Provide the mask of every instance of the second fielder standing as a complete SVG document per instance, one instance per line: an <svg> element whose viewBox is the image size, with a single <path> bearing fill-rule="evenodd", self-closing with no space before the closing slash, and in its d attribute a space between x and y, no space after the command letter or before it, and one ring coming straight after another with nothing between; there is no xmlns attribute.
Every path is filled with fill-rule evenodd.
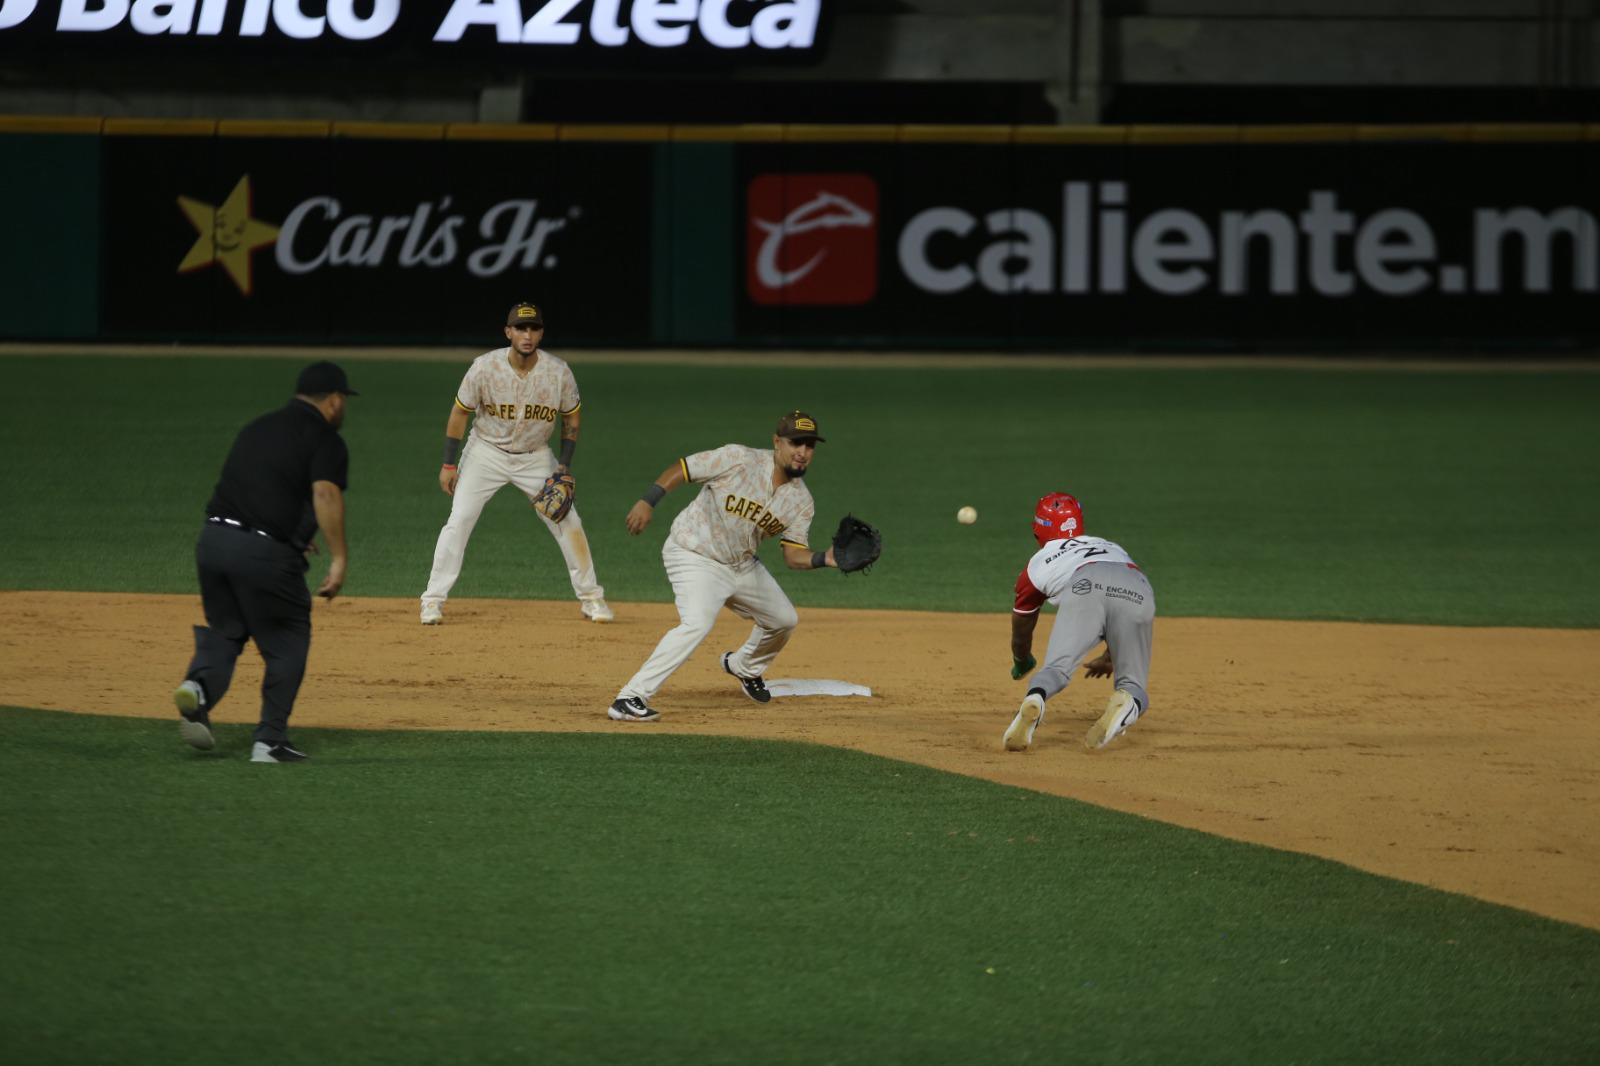
<svg viewBox="0 0 1600 1066"><path fill-rule="evenodd" d="M441 623L443 605L462 568L466 546L485 505L500 488L511 482L532 501L552 474L569 472L579 433L581 403L577 384L568 364L538 347L545 333L541 309L522 302L509 311L504 333L511 345L482 354L470 366L458 390L447 424L439 487L452 498L451 513L438 538L429 582L421 597L421 623L428 626ZM581 520L575 507L558 523L539 515L560 548L584 617L596 622L611 622L614 616L604 599ZM558 414L562 422L560 458L553 454L548 444ZM471 440L461 448L470 416Z"/></svg>
<svg viewBox="0 0 1600 1066"><path fill-rule="evenodd" d="M722 654L722 668L739 680L746 696L761 704L772 699L761 676L790 638L799 620L794 606L756 554L762 539L779 536L787 566L802 570L836 566L833 548L813 553L806 544L816 507L803 480L814 458L816 445L823 440L811 415L795 410L778 420L771 451L733 444L683 457L664 471L625 517L628 531L636 536L646 528L661 497L684 482L704 483L699 495L676 516L661 557L675 594L681 624L666 633L638 672L623 687L607 712L612 720L646 722L660 718L647 702L702 641L724 605L755 623L749 637L739 649Z"/></svg>
<svg viewBox="0 0 1600 1066"><path fill-rule="evenodd" d="M1115 674L1114 690L1101 717L1089 728L1083 743L1092 750L1104 747L1128 729L1149 708L1148 683L1155 601L1153 590L1145 575L1121 546L1103 538L1083 535L1082 509L1075 497L1059 492L1043 496L1036 504L1033 531L1039 547L1016 581L1012 622L1012 678L1019 679L1037 664L1030 650L1040 608L1047 600L1059 607L1045 654L1045 664L1028 681L1028 692L1002 739L1005 747L1013 751L1027 750L1044 715L1046 701L1069 685L1073 671L1102 639L1108 651L1085 665L1088 678Z"/></svg>

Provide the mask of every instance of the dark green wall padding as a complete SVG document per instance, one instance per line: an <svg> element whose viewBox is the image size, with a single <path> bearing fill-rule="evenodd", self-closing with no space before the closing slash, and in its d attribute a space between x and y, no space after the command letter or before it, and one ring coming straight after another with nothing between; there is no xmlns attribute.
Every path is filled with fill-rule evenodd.
<svg viewBox="0 0 1600 1066"><path fill-rule="evenodd" d="M0 136L0 303L0 336L35 339L92 338L98 330L100 208L98 190L100 137L27 134Z"/></svg>

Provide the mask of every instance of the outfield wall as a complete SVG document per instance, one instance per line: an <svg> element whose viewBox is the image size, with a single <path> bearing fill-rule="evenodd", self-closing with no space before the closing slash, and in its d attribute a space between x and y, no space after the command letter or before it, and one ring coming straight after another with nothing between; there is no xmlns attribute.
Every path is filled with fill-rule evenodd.
<svg viewBox="0 0 1600 1066"><path fill-rule="evenodd" d="M1282 127L580 127L0 118L0 338L171 342L478 343L515 300L542 302L560 345L1068 349L1466 348L1584 347L1600 338L1591 307L1600 288L1600 135L1590 126Z"/></svg>

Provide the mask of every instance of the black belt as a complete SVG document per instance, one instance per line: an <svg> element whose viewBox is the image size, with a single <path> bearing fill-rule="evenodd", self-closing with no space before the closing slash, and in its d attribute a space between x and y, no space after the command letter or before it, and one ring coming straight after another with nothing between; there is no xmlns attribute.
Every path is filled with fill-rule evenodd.
<svg viewBox="0 0 1600 1066"><path fill-rule="evenodd" d="M291 542L266 531L253 527L234 518L215 516L208 516L206 520L208 524L218 525L254 534L278 543L293 547Z"/></svg>

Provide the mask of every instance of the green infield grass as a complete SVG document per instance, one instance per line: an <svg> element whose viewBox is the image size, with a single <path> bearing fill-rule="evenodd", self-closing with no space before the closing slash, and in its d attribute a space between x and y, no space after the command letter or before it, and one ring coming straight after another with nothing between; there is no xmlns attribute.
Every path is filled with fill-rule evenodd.
<svg viewBox="0 0 1600 1066"><path fill-rule="evenodd" d="M799 745L676 736L299 731L315 762L295 767L246 763L247 726L219 726L220 756L183 749L172 723L68 715L0 708L0 1061L22 1064L545 1063L1237 1063L1242 1062L1589 1063L1600 1046L1600 933L1362 873L1336 863L1230 842L1081 804L845 751Z"/></svg>
<svg viewBox="0 0 1600 1066"><path fill-rule="evenodd" d="M669 496L645 536L629 538L621 519L641 491L677 456L734 441L767 447L778 414L797 405L816 414L828 439L808 482L819 505L813 544L849 509L883 528L886 556L867 578L786 572L771 545L767 559L797 604L1004 612L1015 576L1033 549L1028 527L1033 501L1048 490L1071 490L1083 500L1089 530L1121 541L1153 576L1162 614L1573 627L1600 626L1600 568L1592 532L1600 522L1600 467L1595 450L1600 373L1384 370L984 367L964 358L919 368L810 369L799 355L745 367L585 364L573 354L585 403L578 460L579 504L610 599L669 601L658 550L689 489ZM192 541L227 446L242 422L286 400L297 364L274 358L122 358L0 357L0 372L17 402L0 432L7 454L3 587L193 592ZM348 368L358 390L345 431L351 447L351 595L418 595L449 503L436 484L443 425L470 351L457 363L353 361ZM489 506L472 541L456 596L570 597L559 554L518 493L507 487ZM979 509L978 524L960 527L953 516L964 503Z"/></svg>

